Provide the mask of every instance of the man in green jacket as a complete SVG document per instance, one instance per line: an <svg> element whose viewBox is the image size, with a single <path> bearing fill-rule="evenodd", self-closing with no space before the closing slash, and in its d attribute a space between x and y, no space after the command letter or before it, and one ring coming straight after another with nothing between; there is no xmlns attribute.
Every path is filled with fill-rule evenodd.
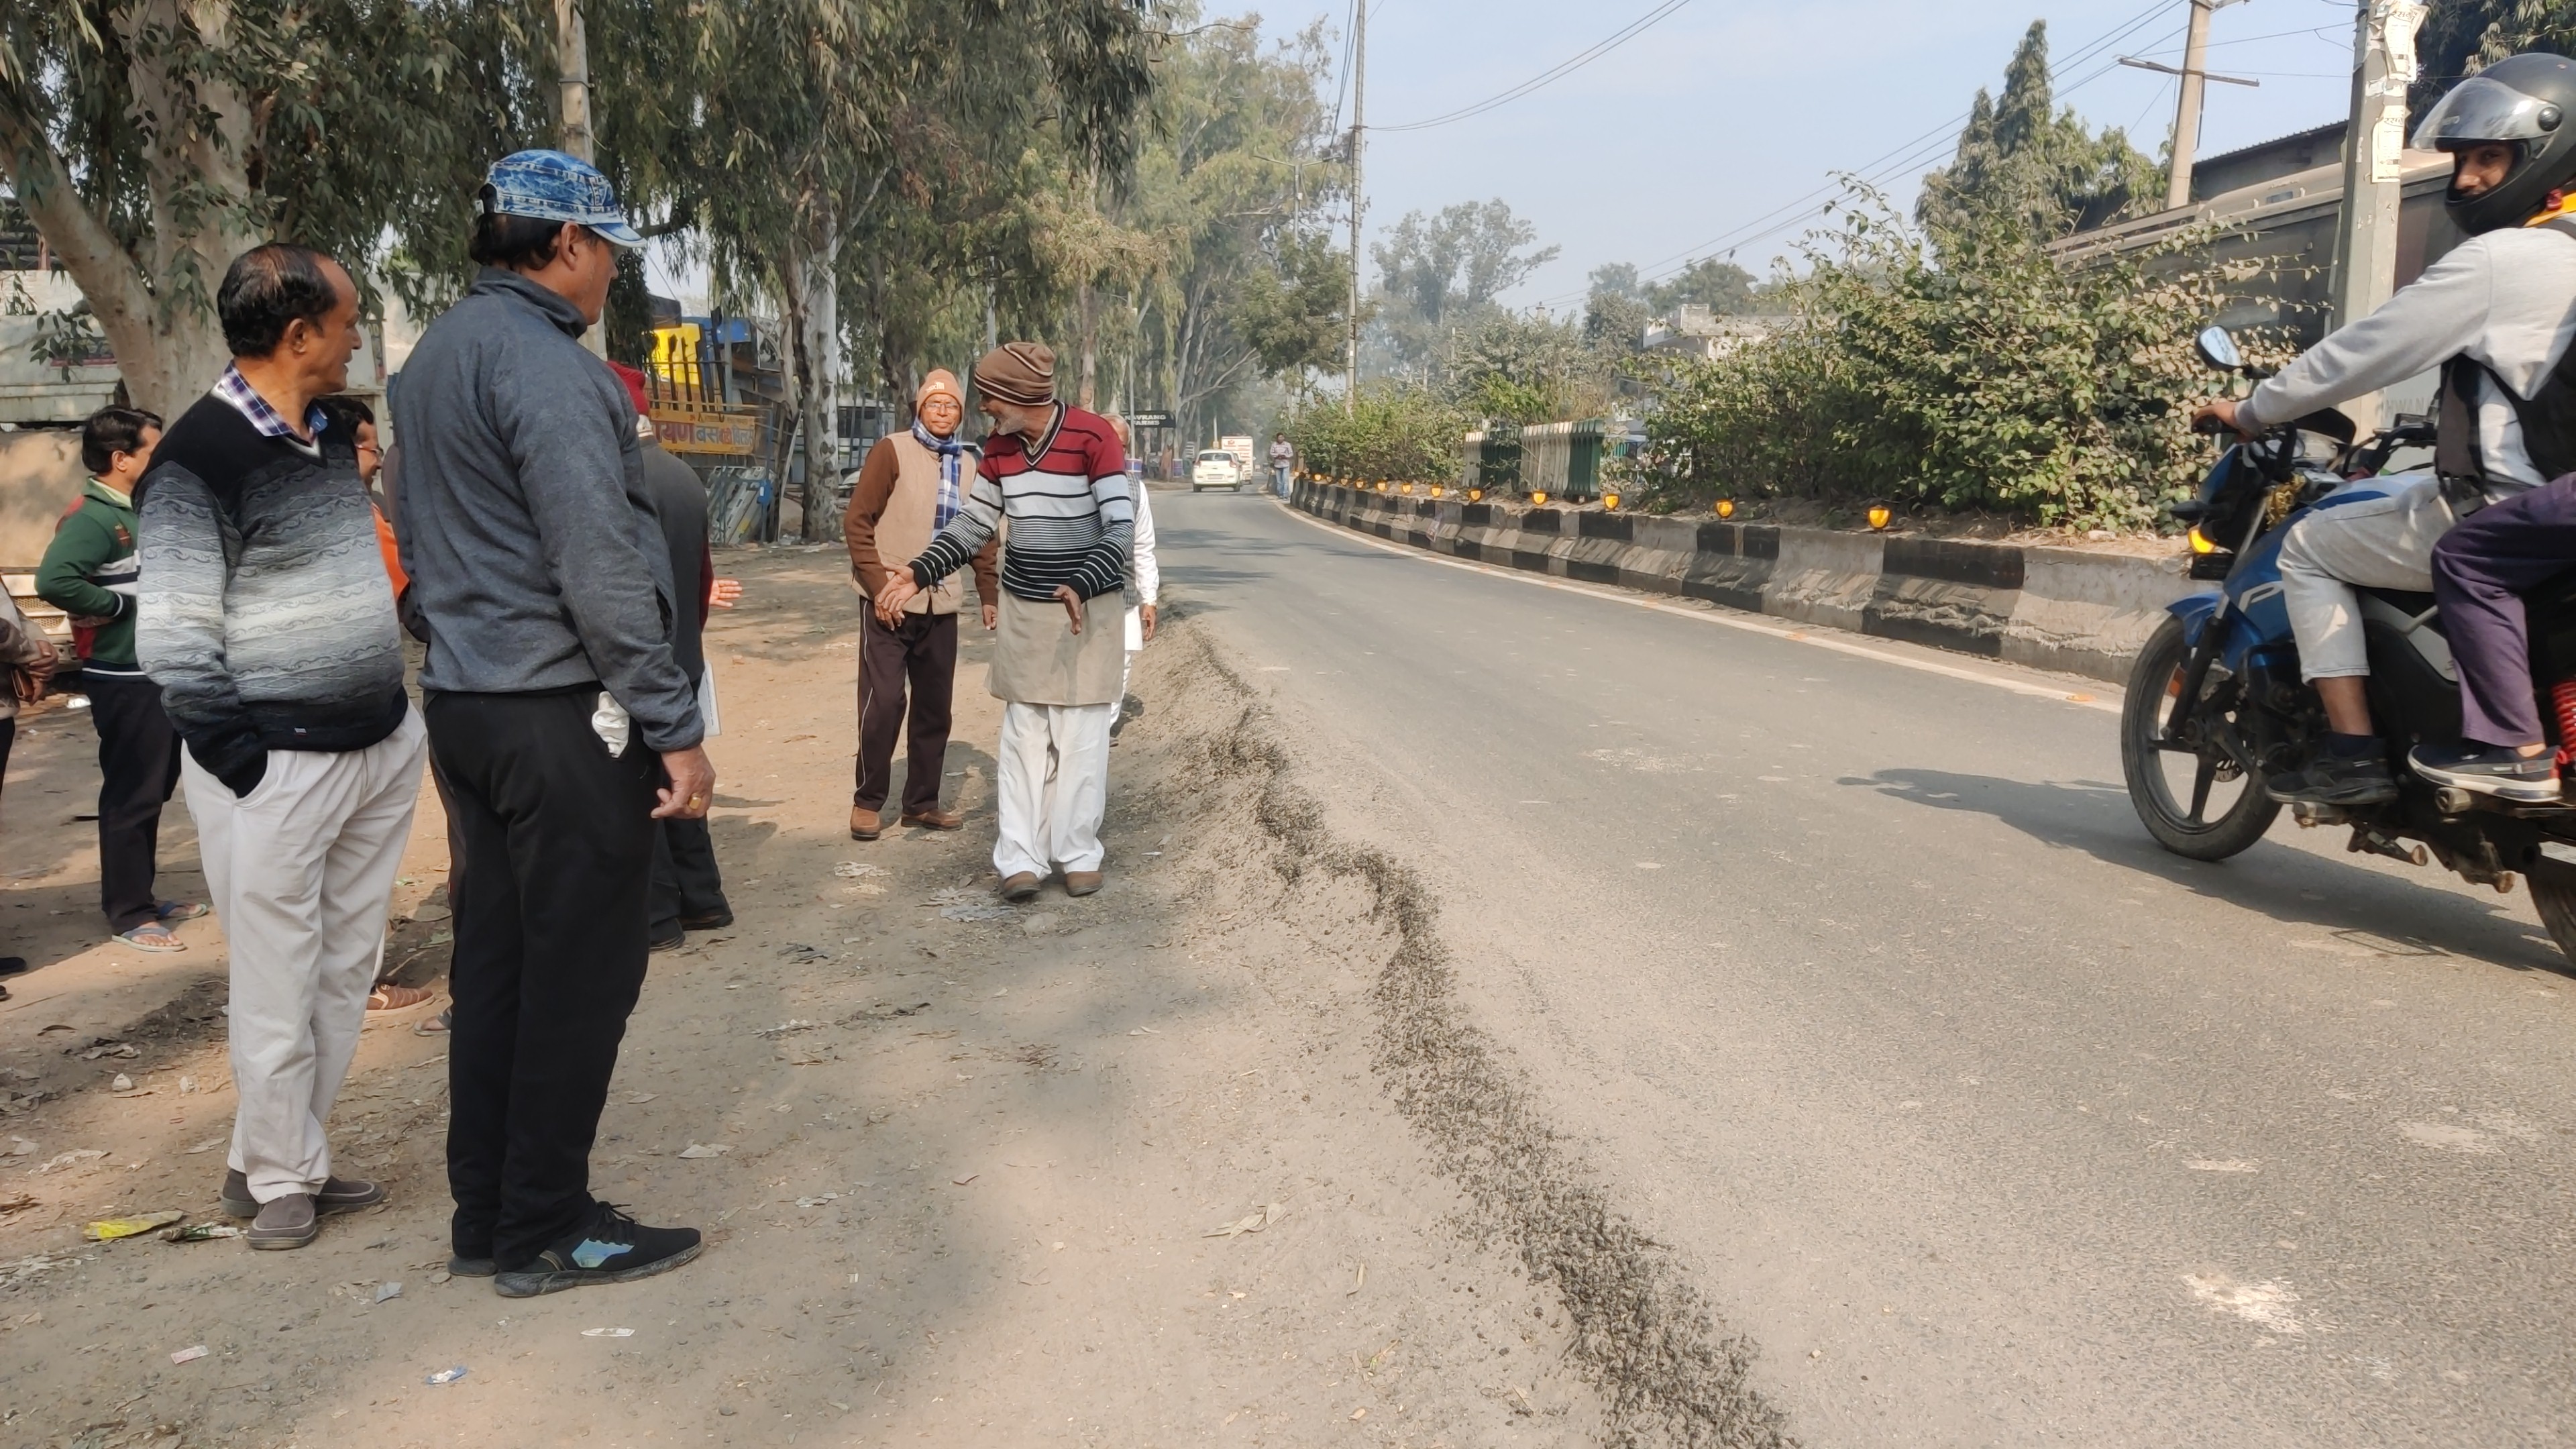
<svg viewBox="0 0 2576 1449"><path fill-rule="evenodd" d="M97 812L103 910L116 937L142 951L173 952L185 949L169 926L207 913L204 904L159 900L154 893L159 818L180 777L180 740L162 705L161 692L138 665L134 637L138 562L132 489L147 470L161 433L161 418L140 410L111 406L91 415L82 428L82 458L91 474L80 497L59 522L36 576L38 596L71 615L83 684L99 739L101 785Z"/></svg>

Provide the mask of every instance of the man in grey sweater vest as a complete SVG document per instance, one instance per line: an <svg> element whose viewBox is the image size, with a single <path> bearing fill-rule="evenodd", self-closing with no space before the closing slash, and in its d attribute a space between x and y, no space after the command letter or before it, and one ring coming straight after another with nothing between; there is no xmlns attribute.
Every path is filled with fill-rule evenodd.
<svg viewBox="0 0 2576 1449"><path fill-rule="evenodd" d="M704 817L715 784L692 686L670 643L678 608L624 385L577 340L603 312L618 247L641 246L601 172L562 152L526 151L494 164L469 252L484 268L464 298L429 327L406 364L393 403L405 458L396 532L429 649L421 678L431 746L469 871L456 897L449 1156L455 1274L493 1277L504 1297L645 1277L689 1262L703 1247L696 1230L644 1227L588 1192L588 1160L627 1019L644 982L655 820Z"/></svg>

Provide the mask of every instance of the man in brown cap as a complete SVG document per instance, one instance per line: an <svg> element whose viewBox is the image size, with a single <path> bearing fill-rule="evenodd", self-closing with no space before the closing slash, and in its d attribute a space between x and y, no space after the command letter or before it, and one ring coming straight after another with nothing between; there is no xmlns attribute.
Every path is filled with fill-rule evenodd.
<svg viewBox="0 0 2576 1449"><path fill-rule="evenodd" d="M1134 529L1134 510L1121 443L1105 419L1054 400L1053 352L1038 343L1012 342L987 353L973 369L982 409L995 423L972 488L959 512L906 569L894 571L877 597L878 618L886 622L989 546L1010 520L1000 559L999 636L989 677L991 690L1006 706L998 757L998 835L994 859L1005 899L1026 900L1059 865L1069 895L1088 895L1101 887L1103 852L1098 833L1106 798L1109 732L1119 701L1124 659L1121 601Z"/></svg>
<svg viewBox="0 0 2576 1449"><path fill-rule="evenodd" d="M900 823L930 829L957 829L962 817L940 807L940 795L950 726L962 581L952 576L915 595L888 620L871 610L862 627L858 682L859 745L850 832L854 840L879 839L898 732L909 734L909 758ZM928 375L916 395L912 428L877 440L860 469L843 522L855 580L871 601L886 588L889 556L900 562L917 557L960 512L975 451L957 438L965 401L954 374L939 368ZM995 572L996 545L988 542L973 557L972 566L986 629L995 627L999 589Z"/></svg>

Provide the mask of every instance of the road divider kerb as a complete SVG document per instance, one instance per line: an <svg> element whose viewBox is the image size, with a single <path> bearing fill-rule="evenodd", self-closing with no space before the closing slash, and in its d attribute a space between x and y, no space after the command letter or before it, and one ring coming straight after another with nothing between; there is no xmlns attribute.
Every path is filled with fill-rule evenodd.
<svg viewBox="0 0 2576 1449"><path fill-rule="evenodd" d="M1706 597L1707 609L1669 603L1623 586L1609 587L1572 581L1526 566L1504 566L1450 556L1421 543L1397 543L1378 530L1311 515L1302 494L1311 485L1299 484L1301 496L1296 501L1274 500L1283 510L1308 525L1375 549L1427 562L1662 613L2003 690L2026 697L2057 702L2117 715L2122 707L2122 691L2107 686L2072 690L2060 683L1954 665L1815 631L1812 626L1858 632L1844 625L1810 620L1811 628L1780 624ZM1844 599L1851 597L1850 587L1831 588L1819 580L1810 585L1813 594ZM1861 611L1853 606L1847 613L1857 619Z"/></svg>

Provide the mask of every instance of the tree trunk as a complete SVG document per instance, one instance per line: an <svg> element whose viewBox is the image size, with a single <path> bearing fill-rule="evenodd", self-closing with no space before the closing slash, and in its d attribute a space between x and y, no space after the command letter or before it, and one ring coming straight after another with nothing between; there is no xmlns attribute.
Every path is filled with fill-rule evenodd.
<svg viewBox="0 0 2576 1449"><path fill-rule="evenodd" d="M1095 290L1090 280L1086 277L1077 288L1079 365L1078 406L1087 411L1096 411L1097 308Z"/></svg>
<svg viewBox="0 0 2576 1449"><path fill-rule="evenodd" d="M151 197L150 236L140 256L128 252L72 186L68 165L26 116L0 109L0 163L34 223L83 294L117 358L128 395L136 405L170 417L211 386L229 360L213 307L214 294L233 257L264 239L250 175L255 140L249 104L217 66L195 64L189 49L222 50L232 10L227 0L140 0L118 16L131 56L128 85L155 141L145 150Z"/></svg>
<svg viewBox="0 0 2576 1449"><path fill-rule="evenodd" d="M788 262L801 303L795 310L794 365L798 403L806 451L806 467L800 497L804 537L809 543L840 538L837 498L838 477L837 382L841 369L837 260L841 237L826 211L792 242Z"/></svg>

